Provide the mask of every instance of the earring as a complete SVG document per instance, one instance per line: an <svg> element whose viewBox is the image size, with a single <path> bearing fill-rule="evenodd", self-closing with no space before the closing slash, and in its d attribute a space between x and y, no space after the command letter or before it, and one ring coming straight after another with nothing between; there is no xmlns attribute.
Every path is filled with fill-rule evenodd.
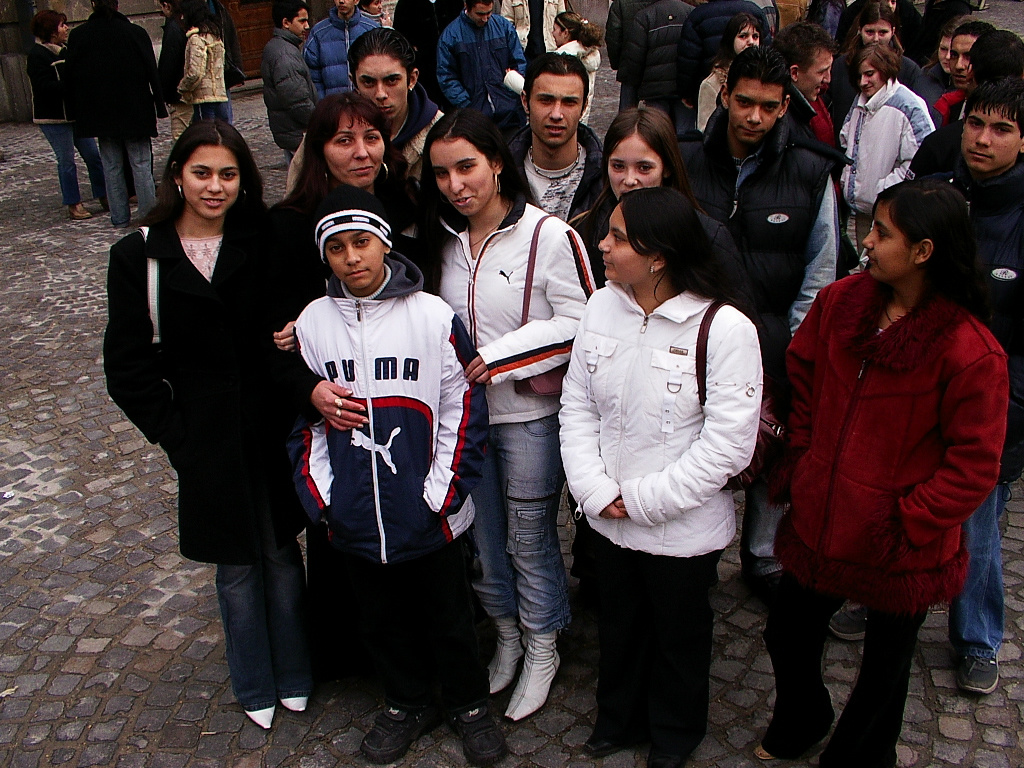
<svg viewBox="0 0 1024 768"><path fill-rule="evenodd" d="M651 264L649 270L652 275L655 273L655 269L653 264Z"/></svg>
<svg viewBox="0 0 1024 768"><path fill-rule="evenodd" d="M182 186L181 184L177 184L177 189L181 198L184 199L183 193Z"/></svg>
<svg viewBox="0 0 1024 768"><path fill-rule="evenodd" d="M388 177L389 173L389 169L386 163L382 161L381 165L381 169L383 172L383 178L380 179L380 181L386 181Z"/></svg>
<svg viewBox="0 0 1024 768"><path fill-rule="evenodd" d="M494 174L494 179L496 191L496 195L501 196L501 191L500 178L498 174Z"/></svg>

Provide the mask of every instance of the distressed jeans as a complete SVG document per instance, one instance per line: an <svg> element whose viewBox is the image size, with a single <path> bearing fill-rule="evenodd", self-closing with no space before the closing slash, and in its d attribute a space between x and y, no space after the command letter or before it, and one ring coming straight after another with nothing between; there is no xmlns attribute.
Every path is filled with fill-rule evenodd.
<svg viewBox="0 0 1024 768"><path fill-rule="evenodd" d="M476 509L474 533L482 568L473 585L483 607L493 619L518 615L525 629L539 635L566 627L570 620L566 571L560 548L557 529L557 515L564 478L560 455L558 414L528 422L491 425L481 484L471 493Z"/></svg>

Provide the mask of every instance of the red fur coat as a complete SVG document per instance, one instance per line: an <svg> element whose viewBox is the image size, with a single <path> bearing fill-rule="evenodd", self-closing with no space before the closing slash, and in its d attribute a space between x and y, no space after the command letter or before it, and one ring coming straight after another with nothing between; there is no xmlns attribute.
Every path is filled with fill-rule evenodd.
<svg viewBox="0 0 1024 768"><path fill-rule="evenodd" d="M857 275L823 288L788 349L787 366L794 396L789 431L789 453L781 471L789 485L792 508L780 525L775 550L784 567L802 584L820 592L846 597L890 613L916 613L957 596L965 578L967 558L960 527L995 486L1004 437L1009 377L1003 350L984 325L960 306L935 295L880 334L876 324L887 300L882 287L869 275Z"/></svg>

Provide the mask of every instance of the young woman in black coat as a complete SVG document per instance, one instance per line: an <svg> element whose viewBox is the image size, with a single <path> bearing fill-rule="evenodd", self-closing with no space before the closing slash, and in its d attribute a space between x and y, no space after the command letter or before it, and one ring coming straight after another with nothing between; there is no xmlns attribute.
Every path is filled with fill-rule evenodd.
<svg viewBox="0 0 1024 768"><path fill-rule="evenodd" d="M217 564L216 584L226 638L227 660L235 696L253 722L269 729L277 700L290 710L303 711L313 686L303 618L304 576L302 557L295 536L305 520L293 488L284 440L296 414L275 384L275 361L297 357L276 351L264 296L268 272L264 249L262 182L248 147L235 129L222 121L200 121L187 128L171 151L156 206L146 220L147 226L112 246L108 276L109 320L103 344L108 393L150 441L161 444L179 477L179 546L185 558ZM304 371L288 383L308 399L320 380Z"/></svg>

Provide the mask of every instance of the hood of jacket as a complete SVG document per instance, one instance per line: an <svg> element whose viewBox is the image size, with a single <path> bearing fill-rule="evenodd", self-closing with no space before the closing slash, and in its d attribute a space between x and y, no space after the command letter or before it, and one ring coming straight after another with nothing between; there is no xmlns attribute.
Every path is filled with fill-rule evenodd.
<svg viewBox="0 0 1024 768"><path fill-rule="evenodd" d="M391 271L391 276L383 290L376 298L376 300L390 299L411 294L423 289L424 280L423 275L419 268L406 257L393 250L384 257L384 262ZM332 274L328 281L327 295L333 298L347 298L342 288L342 284L337 276Z"/></svg>
<svg viewBox="0 0 1024 768"><path fill-rule="evenodd" d="M431 123L439 110L438 105L431 100L422 84L418 82L414 88L410 91L408 99L408 115L404 125L391 143L397 147L401 147Z"/></svg>

